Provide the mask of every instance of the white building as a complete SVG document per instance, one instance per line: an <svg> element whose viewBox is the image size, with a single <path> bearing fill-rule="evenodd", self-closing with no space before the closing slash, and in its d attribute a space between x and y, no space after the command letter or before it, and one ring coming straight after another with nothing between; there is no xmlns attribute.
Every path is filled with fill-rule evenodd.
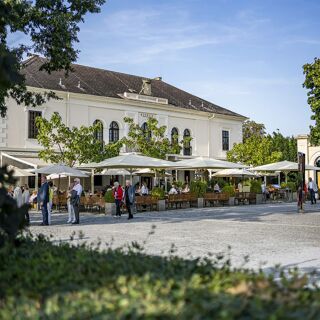
<svg viewBox="0 0 320 320"><path fill-rule="evenodd" d="M154 117L158 120L160 125L166 125L168 137L177 132L180 141L185 136L191 135L192 139L190 146L186 145L179 157L203 156L225 159L226 153L234 143L242 142L242 124L245 117L181 90L165 82L160 78L151 79L79 65L73 65L73 72L66 78L63 72L55 72L50 75L38 70L46 60L38 56L33 56L25 62L24 72L28 89L36 92L53 91L62 99L58 100L52 99L40 107L32 108L21 106L11 99L8 102L7 119L0 119L0 145L3 163L9 162L23 168L36 168L45 164L36 157L40 147L36 139L37 130L35 124L35 119L38 115L49 119L54 112L59 112L64 122L69 126L91 125L97 121L101 121L103 128L100 137L106 143L118 140L125 136L128 129L123 121L124 117L131 117L143 127L148 117Z"/></svg>
<svg viewBox="0 0 320 320"><path fill-rule="evenodd" d="M297 146L298 152L301 152L305 154L306 164L312 165L313 166L320 167L320 146L312 146L308 135L304 134L305 135L298 135L297 138ZM311 177L317 183L319 188L320 188L320 172L318 171L306 171L306 182L309 177Z"/></svg>

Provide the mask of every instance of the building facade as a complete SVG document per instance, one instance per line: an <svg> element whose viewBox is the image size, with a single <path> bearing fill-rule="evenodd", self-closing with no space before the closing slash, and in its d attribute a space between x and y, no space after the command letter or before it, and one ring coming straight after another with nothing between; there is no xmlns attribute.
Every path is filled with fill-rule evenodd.
<svg viewBox="0 0 320 320"><path fill-rule="evenodd" d="M0 119L0 148L5 157L11 156L11 162L19 159L36 167L43 165L36 155L40 147L36 140L37 130L35 124L35 118L39 116L50 118L54 112L58 112L67 126L90 126L98 121L103 125L98 137L106 144L120 139L128 133L128 127L124 122L124 117L131 117L137 123L143 127L150 116L158 120L159 124L167 127L167 135L170 139L177 135L180 140L189 135L192 139L189 145L185 145L180 155L176 156L181 158L201 156L222 159L226 159L226 153L234 144L242 141L242 124L245 117L190 94L166 83L160 78L151 79L73 64L73 72L67 77L61 72L55 72L50 75L39 71L39 67L46 61L38 56L34 56L25 62L24 72L29 90L42 93L50 90L55 92L59 100L52 99L41 106L35 108L19 105L12 99L8 100L8 105L7 119Z"/></svg>
<svg viewBox="0 0 320 320"><path fill-rule="evenodd" d="M298 152L301 152L305 154L306 162L306 164L312 165L313 166L320 167L320 146L312 146L308 135L304 134L305 135L298 135L297 138L297 146ZM320 188L320 172L318 171L306 171L306 182L309 177L311 177L317 183L319 190Z"/></svg>

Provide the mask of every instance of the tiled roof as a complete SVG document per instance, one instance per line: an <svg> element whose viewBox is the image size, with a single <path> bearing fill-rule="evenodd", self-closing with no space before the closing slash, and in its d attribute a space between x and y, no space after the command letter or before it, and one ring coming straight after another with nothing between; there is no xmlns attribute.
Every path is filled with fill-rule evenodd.
<svg viewBox="0 0 320 320"><path fill-rule="evenodd" d="M35 55L24 62L24 67L21 72L25 74L27 86L47 89L48 90L54 90L101 96L123 99L121 96L124 92L130 92L139 93L142 86L142 81L147 78L101 69L75 64L72 65L73 70L66 78L64 71L54 72L50 74L44 71L39 71L40 66L46 61L44 58ZM179 108L189 109L206 112L232 116L243 118L243 116L186 92L171 85L161 80L151 79L152 96L168 99L169 104L173 105ZM59 84L61 79L62 86Z"/></svg>

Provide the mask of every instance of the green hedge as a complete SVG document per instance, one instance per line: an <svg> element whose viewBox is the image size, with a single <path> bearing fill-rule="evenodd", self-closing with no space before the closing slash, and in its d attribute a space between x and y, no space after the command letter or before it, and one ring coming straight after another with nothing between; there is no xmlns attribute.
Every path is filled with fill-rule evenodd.
<svg viewBox="0 0 320 320"><path fill-rule="evenodd" d="M202 198L206 192L207 190L207 182L205 181L197 180L193 180L195 181L191 181L190 186L190 190L191 192L196 194L198 198Z"/></svg>
<svg viewBox="0 0 320 320"><path fill-rule="evenodd" d="M250 192L251 192L255 193L260 194L262 193L261 182L262 181L256 180L252 180L251 183L250 188Z"/></svg>
<svg viewBox="0 0 320 320"><path fill-rule="evenodd" d="M115 201L113 194L113 192L110 188L110 190L107 190L104 196L106 204L107 203L114 203Z"/></svg>
<svg viewBox="0 0 320 320"><path fill-rule="evenodd" d="M166 199L165 198L165 192L162 188L158 187L154 187L151 192L151 195L156 198L160 200Z"/></svg>
<svg viewBox="0 0 320 320"><path fill-rule="evenodd" d="M235 195L235 188L231 185L225 185L222 189L222 193L227 193L230 197L234 197Z"/></svg>
<svg viewBox="0 0 320 320"><path fill-rule="evenodd" d="M139 249L139 245L133 244L127 251L107 249L104 253L95 248L89 248L84 245L79 247L64 244L54 245L43 238L35 241L26 240L16 247L8 244L0 249L0 319L176 319L316 319L320 313L320 290L306 287L307 279L293 272L290 279L281 274L278 281L274 280L273 275L239 269L231 270L228 261L224 261L220 255L211 260L184 260L175 256L164 257L148 256Z"/></svg>

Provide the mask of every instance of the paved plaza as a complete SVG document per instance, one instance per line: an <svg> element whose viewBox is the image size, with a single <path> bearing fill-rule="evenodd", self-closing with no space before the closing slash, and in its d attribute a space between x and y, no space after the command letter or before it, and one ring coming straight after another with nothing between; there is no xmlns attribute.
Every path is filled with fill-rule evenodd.
<svg viewBox="0 0 320 320"><path fill-rule="evenodd" d="M52 225L48 227L39 226L41 219L40 213L33 213L31 217L31 232L52 235L52 240L75 243L83 241L90 242L96 242L100 239L103 245L112 241L116 247L135 241L142 243L147 239L145 246L147 252L153 254L168 254L172 244L176 246L177 254L184 257L202 257L210 253L227 252L230 245L232 263L237 266L241 265L245 256L249 256L250 260L245 266L256 268L260 267L267 270L276 264L280 264L285 267L298 267L303 271L320 270L320 205L306 205L306 214L296 214L296 204L280 203L275 204L212 208L171 210L163 212L141 213L136 214L134 220L128 221L124 215L120 220L103 214L81 213L81 225L66 225L67 213L54 213L52 219ZM78 235L80 230L84 233L84 237L81 241ZM155 234L148 236L153 225L155 228ZM70 241L70 236L73 232L77 232L75 238Z"/></svg>

